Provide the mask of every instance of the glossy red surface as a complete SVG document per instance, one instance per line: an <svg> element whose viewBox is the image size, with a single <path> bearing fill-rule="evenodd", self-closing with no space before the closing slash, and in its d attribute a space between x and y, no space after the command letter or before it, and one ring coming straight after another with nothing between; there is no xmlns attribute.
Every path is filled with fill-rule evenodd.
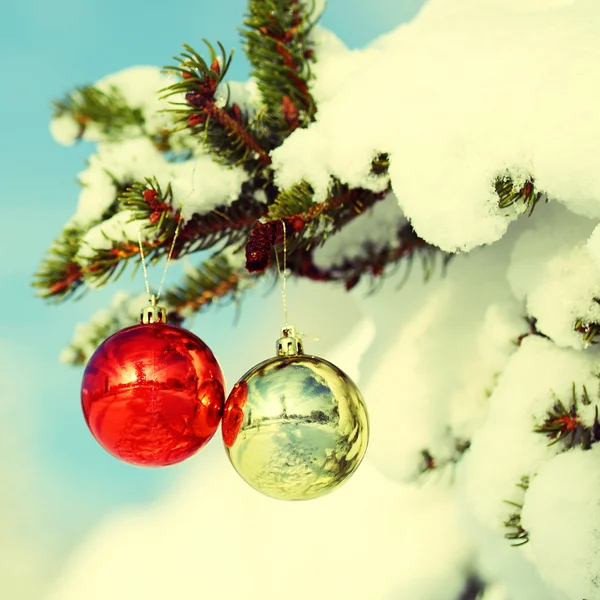
<svg viewBox="0 0 600 600"><path fill-rule="evenodd" d="M196 336L185 329L159 323L137 325L120 331L103 342L91 357L84 372L81 394L82 406L87 424L97 441L110 453L121 460L135 465L153 467L166 466L185 460L206 445L217 429L223 413L224 401L224 381L222 372L211 350Z"/></svg>
<svg viewBox="0 0 600 600"><path fill-rule="evenodd" d="M242 380L236 383L233 387L226 402L223 415L222 430L223 441L227 447L231 447L235 443L243 422L244 416L244 410L247 400L248 386L246 382Z"/></svg>

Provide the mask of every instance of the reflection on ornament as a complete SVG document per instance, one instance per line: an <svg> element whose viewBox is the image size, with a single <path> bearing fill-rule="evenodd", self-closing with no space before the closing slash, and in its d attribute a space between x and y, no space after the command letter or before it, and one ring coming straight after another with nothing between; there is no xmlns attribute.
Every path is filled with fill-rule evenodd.
<svg viewBox="0 0 600 600"><path fill-rule="evenodd" d="M227 400L223 416L222 430L226 451L235 470L250 486L268 496L284 500L306 500L322 496L333 491L343 484L357 469L366 451L369 433L367 410L360 392L351 379L333 364L321 358L302 354L302 347L292 327L286 327L278 345L279 355L261 363L246 373L234 386Z"/></svg>
<svg viewBox="0 0 600 600"><path fill-rule="evenodd" d="M164 317L153 320L147 309L142 314L143 323L117 332L102 343L91 357L84 372L81 394L82 406L87 424L97 441L110 453L121 460L135 465L154 467L170 465L185 460L206 445L215 433L221 419L224 403L224 379L220 368L213 354L203 341L187 330L164 323Z"/></svg>

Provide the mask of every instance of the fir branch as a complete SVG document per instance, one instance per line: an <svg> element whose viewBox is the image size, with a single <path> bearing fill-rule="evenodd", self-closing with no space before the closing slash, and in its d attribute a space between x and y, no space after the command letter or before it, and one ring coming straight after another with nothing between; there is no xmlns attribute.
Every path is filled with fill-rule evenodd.
<svg viewBox="0 0 600 600"><path fill-rule="evenodd" d="M335 181L326 200L317 204L312 201L314 192L309 184L303 181L288 190L281 192L269 208L267 223L260 223L255 226L249 240L247 248L247 268L252 272L265 270L270 263L271 248L283 241L283 223L285 221L289 253L293 254L296 248L303 244L305 251L324 242L328 235L342 227L375 203L386 196L387 192L377 193L361 188L350 188Z"/></svg>
<svg viewBox="0 0 600 600"><path fill-rule="evenodd" d="M363 188L352 188L337 181L334 181L328 197L324 202L312 204L304 217L305 224L319 224L322 233L318 240L320 244L328 235L341 228L379 201L384 199L390 190L377 193ZM325 223L329 223L330 227L323 228L323 218Z"/></svg>
<svg viewBox="0 0 600 600"><path fill-rule="evenodd" d="M573 328L574 330L583 335L583 341L587 344L596 344L597 342L596 338L600 332L600 323L594 321L590 321L580 318L575 321ZM598 299L594 298L595 303L600 301Z"/></svg>
<svg viewBox="0 0 600 600"><path fill-rule="evenodd" d="M323 212L329 213L331 208L345 206L350 210L346 211L352 216L357 213L362 213L368 204L369 206L376 201L383 198L389 193L389 188L380 193L371 192L361 188L352 188L342 184L339 180L333 179L328 197L324 202L314 203L314 191L309 183L303 180L287 189L281 191L269 207L267 218L272 221L301 215L307 221L317 218ZM389 158L387 154L378 154L372 162L371 169L372 174L380 177L386 176L389 165ZM349 205L354 198L355 206ZM371 198L366 197L373 193ZM362 199L356 196L363 195Z"/></svg>
<svg viewBox="0 0 600 600"><path fill-rule="evenodd" d="M208 249L220 243L226 246L237 245L245 242L251 227L266 213L267 205L255 198L256 188L270 190L266 182L256 179L243 184L239 197L228 205L219 206L204 213L195 214L181 226L173 256L178 257L198 251ZM137 219L148 223L147 230L153 238L159 240L162 244L173 239L177 225L181 219L181 213L173 207L173 194L170 183L164 190L155 178L146 178L144 182L137 181L120 196L121 208L131 210Z"/></svg>
<svg viewBox="0 0 600 600"><path fill-rule="evenodd" d="M390 164L389 154L385 153L380 153L372 160L371 170L374 175L380 176L387 175Z"/></svg>
<svg viewBox="0 0 600 600"><path fill-rule="evenodd" d="M99 288L105 285L111 280L116 280L122 275L130 259L134 257L140 262L140 244L136 241L119 241L114 243L110 249L97 249L94 255L82 269L83 277L95 288ZM166 239L142 240L142 247L146 261L153 264L168 254L172 240Z"/></svg>
<svg viewBox="0 0 600 600"><path fill-rule="evenodd" d="M171 320L182 320L190 315L228 297L233 300L237 299L242 288L252 284L254 280L242 269L233 265L224 254L215 254L191 272L187 273L181 285L173 287L166 292L165 297L169 305L174 308L170 316Z"/></svg>
<svg viewBox="0 0 600 600"><path fill-rule="evenodd" d="M289 188L280 192L275 200L269 207L267 217L269 220L274 221L298 215L307 215L313 204L313 200L314 192L310 184L303 180Z"/></svg>
<svg viewBox="0 0 600 600"><path fill-rule="evenodd" d="M514 341L515 345L520 346L525 338L533 335L541 337L547 339L551 339L546 335L537 329L537 318L533 317L525 317L524 321L525 320L528 326L528 330L527 333L522 334Z"/></svg>
<svg viewBox="0 0 600 600"><path fill-rule="evenodd" d="M313 190L307 182L303 181L280 193L270 206L266 222L257 224L251 233L246 250L247 258L247 269L252 272L262 271L269 266L272 248L282 243L282 222L286 224L289 257L287 261L294 274L320 281L343 281L347 289L354 287L363 275L369 274L375 277L381 275L387 265L398 264L401 259L412 258L418 250L427 274L430 274L439 251L419 238L408 223L399 230L397 243L382 248L366 245L363 256L352 260L344 260L329 269L317 268L312 258L314 248L323 243L330 234L338 230L386 196L388 192L376 193L359 188L350 188L337 182L333 183L328 199L319 203L313 202Z"/></svg>
<svg viewBox="0 0 600 600"><path fill-rule="evenodd" d="M181 242L181 253L187 254L211 248L219 243L224 247L244 245L252 227L266 212L267 206L251 197L242 194L239 198L229 205L215 208L207 213L193 216L182 229L180 234Z"/></svg>
<svg viewBox="0 0 600 600"><path fill-rule="evenodd" d="M309 39L309 33L314 24L311 13L300 0L249 0L248 11L242 31L245 42L245 50L252 66L251 74L256 79L265 107L258 130L263 131L268 149L276 148L296 128L305 127L314 120L316 105L309 91L309 84L311 77L310 62L314 60L314 52Z"/></svg>
<svg viewBox="0 0 600 600"><path fill-rule="evenodd" d="M249 272L262 272L269 266L272 250L275 244L283 242L283 228L285 223L286 233L286 240L290 242L287 249L290 254L296 248L292 237L306 226L306 216L312 205L313 191L310 185L303 181L280 193L269 206L266 221L256 223L252 230L246 246L246 267Z"/></svg>
<svg viewBox="0 0 600 600"><path fill-rule="evenodd" d="M119 199L120 208L131 211L136 220L148 222L147 230L151 232L152 236L163 241L167 238L173 238L177 225L181 218L179 213L173 209L173 194L170 182L164 191L155 176L142 181L135 181L120 194Z"/></svg>
<svg viewBox="0 0 600 600"><path fill-rule="evenodd" d="M421 475L446 468L451 465L456 465L460 460L466 451L470 448L471 444L470 440L460 439L455 439L453 456L447 457L440 461L435 458L428 449L421 450L421 454L423 461L420 467L420 473Z"/></svg>
<svg viewBox="0 0 600 600"><path fill-rule="evenodd" d="M508 176L497 177L495 184L495 189L499 198L498 205L502 210L519 203L523 205L524 211L531 215L537 203L543 200L548 201L546 196L543 192L536 191L533 179L529 179L521 188L516 188L512 179Z"/></svg>
<svg viewBox="0 0 600 600"><path fill-rule="evenodd" d="M271 162L268 151L264 149L251 133L249 120L237 104L230 104L228 100L223 107L215 101L215 94L227 71L231 62L233 53L228 56L222 45L218 43L221 54L219 58L212 46L204 39L209 50L211 63L210 67L203 58L188 45L184 45L185 51L176 58L178 65L164 67L168 71L173 72L181 78L178 82L163 90L165 98L175 95L183 95L186 103L174 103L178 108L172 109L180 129L189 128L200 137L203 144L216 160L227 165L242 165L250 172L269 166Z"/></svg>
<svg viewBox="0 0 600 600"><path fill-rule="evenodd" d="M77 291L81 291L81 286L83 282L83 274L81 268L74 260L76 254L79 248L79 242L82 231L74 227L66 227L61 234L53 243L46 258L34 276L33 286L39 289L38 295L44 298L59 301L71 298Z"/></svg>
<svg viewBox="0 0 600 600"><path fill-rule="evenodd" d="M593 423L589 426L582 423L579 413L575 382L573 382L572 389L571 402L568 408L559 398L547 413L546 418L542 424L534 429L535 432L544 434L551 440L549 445L553 445L563 440L569 449L579 445L585 450L589 449L591 445L600 441L600 424L598 414L598 406L595 407L595 415ZM590 405L591 401L585 384L581 393L581 404Z"/></svg>
<svg viewBox="0 0 600 600"><path fill-rule="evenodd" d="M75 259L81 245L81 239L86 230L69 224L53 243L46 258L34 276L33 286L40 288L39 295L44 298L59 301L70 298L78 289L81 293L85 290L84 281L86 273L83 267ZM96 225L114 216L119 210L119 204L116 197L113 202L104 210L100 218L92 221L87 225L87 230ZM113 178L117 189L122 189L127 185L119 182ZM93 272L92 266L87 272Z"/></svg>
<svg viewBox="0 0 600 600"><path fill-rule="evenodd" d="M156 263L167 255L173 244L172 257L177 258L218 245L227 246L242 246L246 241L252 225L266 213L267 205L254 197L255 188L252 183L243 184L239 198L229 205L214 208L206 213L193 215L180 229L174 245L173 241L181 215L173 206L173 193L170 185L163 189L156 178L147 178L144 182L136 181L119 196L117 210L129 210L132 214L132 220L145 224L142 246L146 260L150 263ZM100 287L120 276L132 258L138 263L140 251L138 240L126 241L114 241L111 247L99 249L78 271L79 281L88 280L95 287ZM56 277L60 277L59 262L55 261L52 265ZM78 245L73 250L73 257L78 249ZM264 183L257 180L260 185Z"/></svg>
<svg viewBox="0 0 600 600"><path fill-rule="evenodd" d="M512 541L512 546L520 546L526 544L529 540L529 533L522 527L521 517L523 505L519 503L507 500L503 501L515 508L514 512L511 513L508 519L504 521L504 525L508 530L504 537ZM530 478L527 476L523 476L517 486L526 492L530 484Z"/></svg>
<svg viewBox="0 0 600 600"><path fill-rule="evenodd" d="M386 268L408 261L409 270L413 259L418 256L423 261L424 271L427 279L435 266L437 256L441 255L440 251L435 247L429 245L418 237L409 223L405 223L399 228L395 244L378 248L368 244L364 246L362 255L351 259L343 259L339 264L324 268L317 267L314 263L312 255L314 249L309 249L290 258L289 262L292 272L316 281L333 281L342 282L347 290L354 288L364 276L370 276L372 281L386 274Z"/></svg>
<svg viewBox="0 0 600 600"><path fill-rule="evenodd" d="M86 127L91 123L98 125L102 133L106 136L113 139L118 137L127 127L136 126L141 127L144 122L141 110L137 108L132 108L128 106L120 90L114 86L110 86L106 92L90 85L78 88L73 92L61 100L53 102L54 117L59 117L68 113L80 126L79 138L83 135Z"/></svg>

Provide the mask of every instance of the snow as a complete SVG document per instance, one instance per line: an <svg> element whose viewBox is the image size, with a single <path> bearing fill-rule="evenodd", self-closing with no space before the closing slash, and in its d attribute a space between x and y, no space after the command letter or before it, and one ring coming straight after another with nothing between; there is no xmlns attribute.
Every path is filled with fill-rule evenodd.
<svg viewBox="0 0 600 600"><path fill-rule="evenodd" d="M140 111L144 122L143 131L149 135L157 134L173 126L173 116L166 111L170 106L169 102L175 101L175 96L168 99L161 98L161 91L175 81L174 75L165 75L157 66L136 66L119 71L99 80L93 85L99 90L109 94L116 90L120 95L127 106ZM79 138L80 126L70 115L65 114L51 119L50 132L56 141L65 145L71 145ZM105 141L107 137L103 127L94 122L90 122L85 125L81 136L84 140L93 141ZM139 126L130 126L119 132L119 139L123 140L133 136L138 136L143 132ZM75 98L78 92L74 92Z"/></svg>
<svg viewBox="0 0 600 600"><path fill-rule="evenodd" d="M123 97L126 104L130 107L141 111L144 122L144 130L150 134L157 133L164 129L173 127L173 120L172 115L165 111L170 107L169 102L176 101L174 96L167 99L161 99L161 91L176 81L174 76L163 73L160 68L153 66L137 66L122 70L103 78L96 82L95 87L108 93L113 87L117 89ZM92 124L91 131L85 131L84 139L102 139L102 135L97 132Z"/></svg>
<svg viewBox="0 0 600 600"><path fill-rule="evenodd" d="M474 545L474 558L472 567L483 580L492 585L486 592L500 594L500 589L504 595L504 600L530 600L534 599L553 600L568 600L568 597L548 583L542 580L537 569L525 555L526 546L516 548L509 545L502 532L491 531L475 519L463 501L460 505L463 534L471 539ZM461 486L462 482L459 477L456 485ZM459 493L464 492L461 487Z"/></svg>
<svg viewBox="0 0 600 600"><path fill-rule="evenodd" d="M118 71L103 78L96 82L94 86L102 91L108 92L113 88L118 89L122 95L126 104L133 108L137 108L150 107L154 113L155 107L155 98L158 92L166 86L170 80L161 71L161 69L155 66L135 66Z"/></svg>
<svg viewBox="0 0 600 600"><path fill-rule="evenodd" d="M78 228L84 228L101 219L102 215L115 201L117 194L117 187L114 180L104 168L99 153L90 157L87 168L79 174L79 180L82 187L76 212L70 223Z"/></svg>
<svg viewBox="0 0 600 600"><path fill-rule="evenodd" d="M508 275L513 291L517 297L525 301L527 314L537 317L537 327L559 345L581 349L585 347L582 334L574 330L575 321L580 318L589 321L600 321L600 305L593 299L600 297L600 281L597 275L597 269L586 247L586 242L595 224L592 220L572 214L558 206L544 207L532 222L532 228L523 234L516 245Z"/></svg>
<svg viewBox="0 0 600 600"><path fill-rule="evenodd" d="M587 451L576 449L555 457L540 468L527 493L526 502L523 512L523 522L531 536L531 552L542 577L563 590L570 600L600 600L600 445L596 445Z"/></svg>
<svg viewBox="0 0 600 600"><path fill-rule="evenodd" d="M591 1L542 3L490 2L482 3L430 0L422 13L361 52L346 52L330 40L325 45L334 48L331 62L324 57L315 66L317 92L323 80L328 91L319 98L318 121L306 130L296 130L273 155L278 183L286 187L304 178L318 190L317 200L325 193L331 175L351 184L377 189L381 182L369 175L370 162L377 152L388 152L391 158L390 181L401 207L421 237L447 251L467 250L499 239L519 210L499 210L493 184L495 177L507 170L520 180L531 174L539 188L577 213L600 218L600 175L595 162L600 150L600 113L597 109L600 74L596 68L600 55L597 33L600 16L600 5ZM338 81L335 92L326 83Z"/></svg>
<svg viewBox="0 0 600 600"><path fill-rule="evenodd" d="M50 125L50 132L55 141L66 146L71 146L78 140L81 128L79 124L73 119L71 115L66 113L52 119Z"/></svg>
<svg viewBox="0 0 600 600"><path fill-rule="evenodd" d="M587 242L587 250L597 269L600 271L600 225L595 227L595 228Z"/></svg>
<svg viewBox="0 0 600 600"><path fill-rule="evenodd" d="M165 191L170 182L174 195L173 206L180 211L185 222L196 213L204 213L219 205L231 203L238 196L242 185L249 177L241 167L228 168L215 162L206 154L202 153L184 162L169 162L163 153L159 152L148 138L138 137L121 142L104 142L99 144L97 153L90 157L88 167L79 175L83 188L80 194L78 208L72 220L74 224L83 229L97 222L116 199L117 191L115 181L122 183L131 182L135 180L142 181L147 177L155 176Z"/></svg>
<svg viewBox="0 0 600 600"><path fill-rule="evenodd" d="M558 348L552 343L538 336L529 336L523 340L519 349L511 358L501 375L489 401L490 408L487 419L473 436L471 448L466 459L466 498L476 517L491 529L502 531L504 522L515 509L504 501L522 503L523 491L517 486L523 476L532 476L540 466L562 450L561 445L557 444L550 446L548 437L532 430L544 422L547 413L559 399L568 407L571 403L573 381L579 386L586 385L594 394L597 386L596 374L598 357L593 354ZM490 469L490 457L501 457L501 462L494 469Z"/></svg>
<svg viewBox="0 0 600 600"><path fill-rule="evenodd" d="M243 183L248 179L248 174L240 167L233 167L229 168L213 161L208 155L199 155L198 157L182 163L172 165L172 175L169 180L165 179L163 183L171 182L174 195L174 206L181 211L181 216L185 222L195 214L207 212L219 205L225 205L229 204L238 197Z"/></svg>
<svg viewBox="0 0 600 600"><path fill-rule="evenodd" d="M453 259L443 275L440 265L430 281L425 281L422 268L417 259L407 283L398 291L397 279L389 278L378 292L362 300L362 307L376 321L376 339L367 356L373 357L365 367L361 386L369 407L371 422L371 439L368 455L384 473L396 480L413 480L423 467L422 450L428 450L442 467L455 456L457 442L471 437L486 417L489 395L508 358L515 350L514 340L526 329L518 305L512 297L504 276L514 239L507 238L499 244ZM485 280L486 286L473 286L471 282Z"/></svg>
<svg viewBox="0 0 600 600"><path fill-rule="evenodd" d="M556 344L578 348L586 347L583 337L574 327L576 320L581 317L587 322L600 322L600 303L593 300L600 297L600 282L597 278L597 271L584 246L577 246L564 256L556 256L546 263L544 280L528 296L528 312L537 316L540 329L549 335Z"/></svg>
<svg viewBox="0 0 600 600"><path fill-rule="evenodd" d="M253 118L260 107L262 101L260 92L257 84L255 80L251 79L246 82L230 81L223 81L217 88L215 95L215 101L218 107L223 107L228 103L231 105L236 103L245 114L251 119Z"/></svg>
<svg viewBox="0 0 600 600"><path fill-rule="evenodd" d="M139 241L138 236L141 235L143 240L148 238L147 232L143 229L147 222L136 220L133 211L124 210L117 213L112 217L93 227L86 232L82 237L80 242L80 246L74 260L84 267L95 260L98 251L111 249L117 244L125 242L132 242L137 244Z"/></svg>
<svg viewBox="0 0 600 600"><path fill-rule="evenodd" d="M335 97L341 85L355 73L363 54L358 50L351 50L331 31L317 25L311 30L311 41L317 57L326 57L326 63L322 58L311 68L315 78L311 83L311 93L316 102L318 107Z"/></svg>
<svg viewBox="0 0 600 600"><path fill-rule="evenodd" d="M72 220L79 228L85 228L97 222L116 199L117 189L115 182L126 183L137 179L143 181L145 177L155 176L160 179L168 178L173 167L155 147L149 139L144 136L118 142L105 142L99 143L97 152L90 157L87 168L78 175L83 188L80 194L77 210Z"/></svg>
<svg viewBox="0 0 600 600"><path fill-rule="evenodd" d="M488 588L484 593L481 600L508 600L508 597L505 588L500 586L494 586Z"/></svg>

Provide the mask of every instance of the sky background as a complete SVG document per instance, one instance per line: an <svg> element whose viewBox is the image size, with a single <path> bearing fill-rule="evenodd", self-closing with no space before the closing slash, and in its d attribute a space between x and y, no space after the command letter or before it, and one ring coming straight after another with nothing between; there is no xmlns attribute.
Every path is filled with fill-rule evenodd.
<svg viewBox="0 0 600 600"><path fill-rule="evenodd" d="M3 221L0 249L1 322L0 339L0 445L3 485L0 504L0 556L11 556L10 575L0 573L0 593L9 579L36 585L28 571L35 570L40 582L52 577L65 557L93 524L118 505L150 503L187 469L185 464L168 470L140 470L120 463L99 448L84 425L79 403L80 370L60 364L57 357L70 338L76 322L83 321L108 302L119 288L142 292L141 278L131 282L126 276L108 288L88 294L79 301L50 307L35 297L31 284L32 276L54 238L75 210L78 193L76 177L93 147L89 143L67 148L55 144L48 131L52 101L79 85L90 83L108 74L135 65L167 65L184 42L200 48L202 36L237 50L229 78L245 80L248 67L241 51L236 27L241 24L245 1L159 3L154 0L132 2L65 0L27 0L4 5L0 36L0 57L4 72L4 93L0 94L1 213ZM222 363L229 385L254 363L271 353L276 331L265 331L263 339L246 340L252 352L226 356L234 339L243 341L244 329L268 306L276 306L277 295L256 291L243 303L243 317L236 329L232 308L196 318L190 327L211 346ZM331 0L320 23L336 32L350 47L359 47L415 15L423 0ZM308 330L322 338L325 324L317 319L309 323ZM311 315L310 307L296 299L296 314ZM19 539L19 551L11 540Z"/></svg>

